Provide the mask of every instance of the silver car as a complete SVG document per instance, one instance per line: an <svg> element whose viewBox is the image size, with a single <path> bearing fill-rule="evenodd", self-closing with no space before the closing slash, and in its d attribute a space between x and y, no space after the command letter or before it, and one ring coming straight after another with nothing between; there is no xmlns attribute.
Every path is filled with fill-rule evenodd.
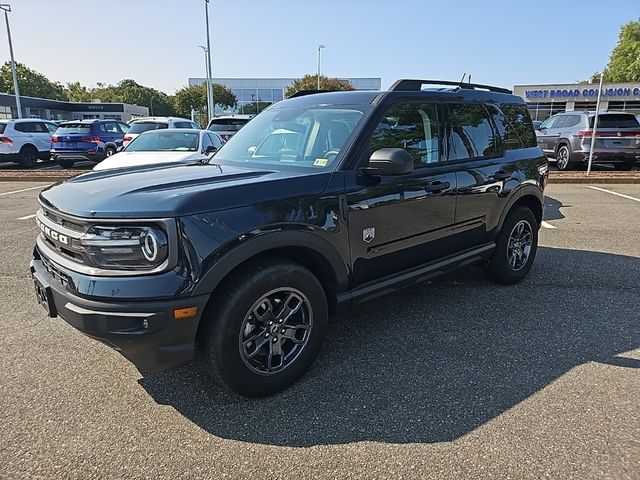
<svg viewBox="0 0 640 480"><path fill-rule="evenodd" d="M555 115L546 120L536 131L537 140L538 144L548 156L556 159L557 169L562 170L569 170L578 165L587 162L591 145L595 112L580 112L574 111ZM599 163L612 163L616 169L630 169L640 161L640 124L635 116L629 112L599 112L595 138L593 160Z"/></svg>

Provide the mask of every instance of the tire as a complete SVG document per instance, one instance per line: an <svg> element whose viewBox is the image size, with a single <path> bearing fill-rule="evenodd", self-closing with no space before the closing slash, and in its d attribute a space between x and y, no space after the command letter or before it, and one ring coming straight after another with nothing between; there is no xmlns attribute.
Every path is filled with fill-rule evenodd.
<svg viewBox="0 0 640 480"><path fill-rule="evenodd" d="M485 271L488 277L495 282L503 284L514 284L520 282L528 273L534 261L538 244L538 223L533 213L529 208L522 206L516 206L508 215L498 236L494 252ZM521 225L524 231L529 233L529 241L527 249L526 236L517 241ZM523 253L519 256L518 251ZM526 254L526 259L522 257Z"/></svg>
<svg viewBox="0 0 640 480"><path fill-rule="evenodd" d="M74 160L57 160L57 163L62 167L66 169L68 169L72 168L75 162Z"/></svg>
<svg viewBox="0 0 640 480"><path fill-rule="evenodd" d="M230 276L214 294L211 305L203 318L203 328L199 335L200 346L205 367L219 384L231 391L247 397L261 397L271 395L288 387L303 375L313 363L319 351L326 332L328 320L328 306L322 285L314 275L299 264L283 259L268 259L256 264L242 267ZM294 312L285 319L287 310ZM279 348L284 354L277 355Z"/></svg>
<svg viewBox="0 0 640 480"><path fill-rule="evenodd" d="M563 143L559 145L556 151L556 165L558 170L562 171L573 170L573 164L571 161L571 149L569 145Z"/></svg>
<svg viewBox="0 0 640 480"><path fill-rule="evenodd" d="M105 148L105 158L107 158L111 156L116 153L116 149L110 146Z"/></svg>
<svg viewBox="0 0 640 480"><path fill-rule="evenodd" d="M38 153L37 149L31 146L27 145L20 150L19 157L19 161L20 165L26 168L33 168L37 163L38 157Z"/></svg>

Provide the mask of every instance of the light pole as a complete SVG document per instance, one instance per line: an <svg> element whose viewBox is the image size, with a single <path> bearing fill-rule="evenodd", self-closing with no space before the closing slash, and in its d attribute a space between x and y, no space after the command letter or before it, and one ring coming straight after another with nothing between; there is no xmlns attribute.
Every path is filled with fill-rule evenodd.
<svg viewBox="0 0 640 480"><path fill-rule="evenodd" d="M17 78L16 67L14 57L9 23L8 16L8 12L11 12L11 8L9 4L0 4L0 9L4 10L7 31L11 62L14 88L16 103L17 112L17 116L20 120L22 118L22 114L18 81Z"/></svg>
<svg viewBox="0 0 640 480"><path fill-rule="evenodd" d="M211 62L210 30L209 25L209 0L205 0L206 23L207 37L207 50L206 54L207 56L208 94L208 113L209 119L213 118L213 111L214 107L213 100L213 90L211 80L212 71Z"/></svg>
<svg viewBox="0 0 640 480"><path fill-rule="evenodd" d="M207 47L203 46L198 47L203 49L205 56L205 68L207 79L206 78L207 96L207 101L208 115L211 115L210 110L212 101L211 100L211 91L209 87L211 77L211 73L209 68L208 55L207 56L208 51Z"/></svg>
<svg viewBox="0 0 640 480"><path fill-rule="evenodd" d="M321 64L321 49L323 49L327 47L321 43L318 47L317 62L317 89L320 90L320 84Z"/></svg>

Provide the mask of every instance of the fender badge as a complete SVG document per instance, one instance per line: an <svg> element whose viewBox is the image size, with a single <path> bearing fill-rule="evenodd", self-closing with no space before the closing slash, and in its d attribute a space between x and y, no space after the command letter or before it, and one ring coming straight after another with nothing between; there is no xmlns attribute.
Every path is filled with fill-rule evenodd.
<svg viewBox="0 0 640 480"><path fill-rule="evenodd" d="M363 230L363 241L367 243L370 243L375 237L375 229L374 227L370 227Z"/></svg>

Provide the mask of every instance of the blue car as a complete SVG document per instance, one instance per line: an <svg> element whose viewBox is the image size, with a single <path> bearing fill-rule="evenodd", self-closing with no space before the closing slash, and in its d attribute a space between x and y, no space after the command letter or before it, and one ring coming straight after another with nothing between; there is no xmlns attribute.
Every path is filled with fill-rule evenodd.
<svg viewBox="0 0 640 480"><path fill-rule="evenodd" d="M51 137L51 157L65 168L70 168L78 161L91 161L96 163L114 154L122 144L123 138L130 126L126 123L116 120L84 120L65 122L59 125L57 129Z"/></svg>

